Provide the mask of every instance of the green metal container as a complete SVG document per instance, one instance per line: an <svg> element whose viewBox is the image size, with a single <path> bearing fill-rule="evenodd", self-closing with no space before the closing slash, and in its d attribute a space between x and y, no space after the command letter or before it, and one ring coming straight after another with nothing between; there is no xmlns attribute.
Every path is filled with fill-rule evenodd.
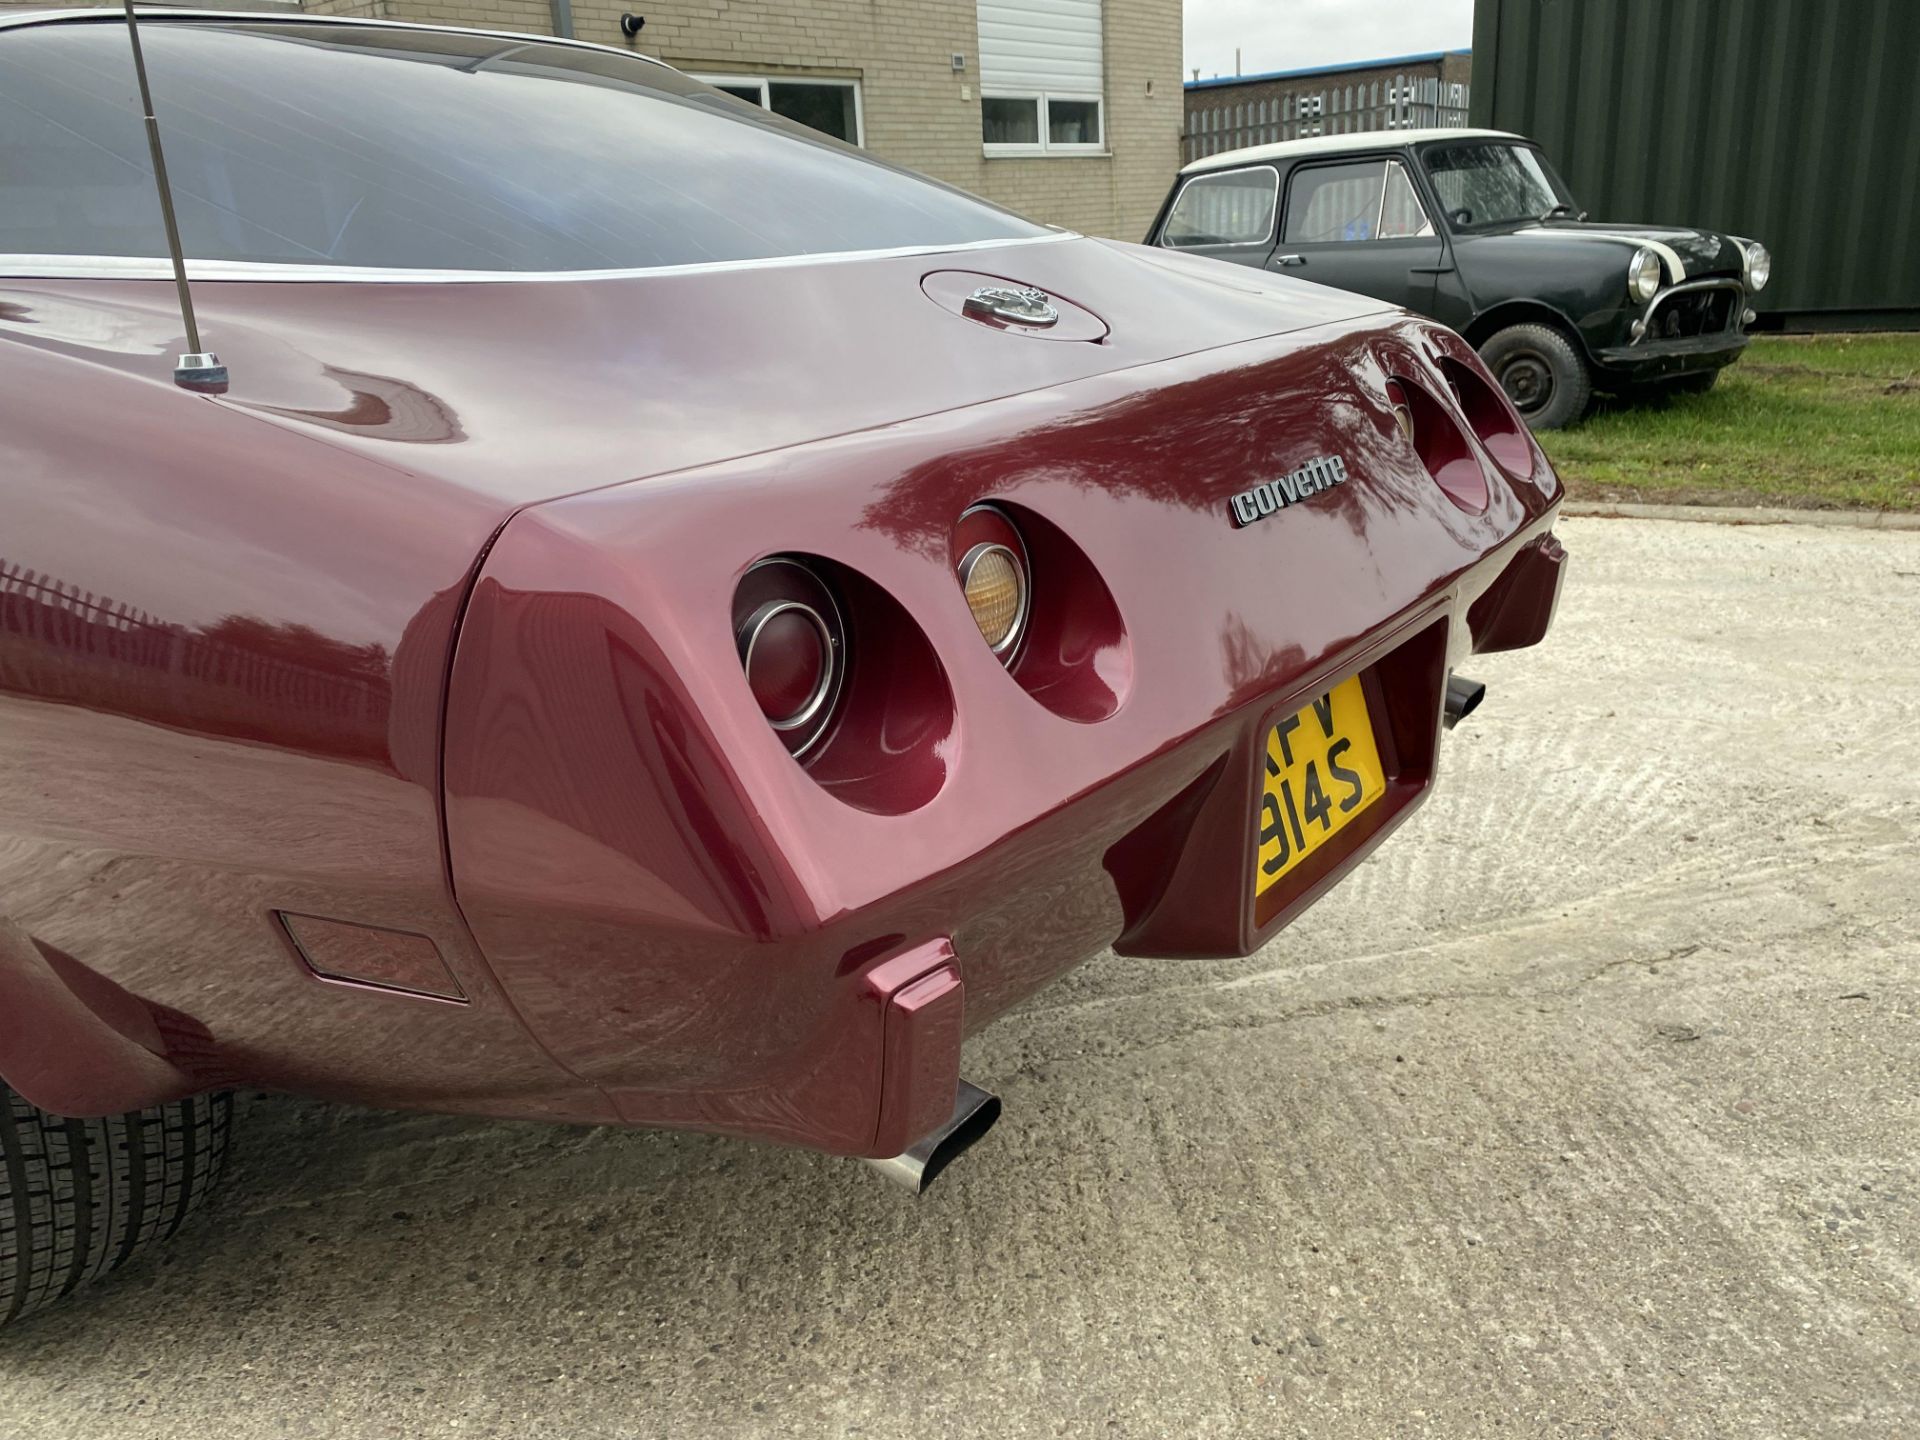
<svg viewBox="0 0 1920 1440"><path fill-rule="evenodd" d="M1542 143L1594 219L1699 225L1760 239L1774 254L1773 281L1753 302L1765 318L1791 327L1920 326L1920 0L1476 0L1471 123L1520 132Z"/></svg>

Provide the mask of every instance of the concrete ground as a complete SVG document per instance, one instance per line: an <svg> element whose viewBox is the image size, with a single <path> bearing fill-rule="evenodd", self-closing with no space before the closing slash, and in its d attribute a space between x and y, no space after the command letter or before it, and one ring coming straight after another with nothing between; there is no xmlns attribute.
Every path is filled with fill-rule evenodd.
<svg viewBox="0 0 1920 1440"><path fill-rule="evenodd" d="M1892 1436L1920 1434L1920 533L1583 519L1561 526L1575 563L1557 631L1542 650L1478 662L1490 700L1446 745L1439 793L1366 867L1259 956L1224 964L1098 960L975 1042L968 1071L1006 1099L1001 1127L917 1204L850 1163L704 1137L568 1130L358 1112L279 1098L254 1103L224 1196L162 1255L0 1339L0 1436L34 1437L885 1437Z"/></svg>

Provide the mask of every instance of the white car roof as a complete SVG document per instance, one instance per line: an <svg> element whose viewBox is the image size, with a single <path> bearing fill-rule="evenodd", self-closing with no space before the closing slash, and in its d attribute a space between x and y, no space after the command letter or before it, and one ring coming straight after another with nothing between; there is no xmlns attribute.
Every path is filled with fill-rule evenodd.
<svg viewBox="0 0 1920 1440"><path fill-rule="evenodd" d="M1333 155L1437 140L1494 139L1525 141L1525 137L1504 131L1455 127L1381 130L1312 137L1222 152L1193 161L1182 168L1182 175L1253 163L1290 160L1310 156Z"/></svg>

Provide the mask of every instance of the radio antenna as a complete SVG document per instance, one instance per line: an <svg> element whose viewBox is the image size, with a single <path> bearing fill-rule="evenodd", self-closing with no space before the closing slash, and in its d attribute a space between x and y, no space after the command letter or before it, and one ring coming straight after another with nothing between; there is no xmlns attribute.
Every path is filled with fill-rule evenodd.
<svg viewBox="0 0 1920 1440"><path fill-rule="evenodd" d="M190 390L220 392L228 387L228 371L215 354L203 350L193 307L173 203L136 20L134 0L123 0L127 26L167 244L187 339L188 352L180 355L174 370L174 383Z"/></svg>

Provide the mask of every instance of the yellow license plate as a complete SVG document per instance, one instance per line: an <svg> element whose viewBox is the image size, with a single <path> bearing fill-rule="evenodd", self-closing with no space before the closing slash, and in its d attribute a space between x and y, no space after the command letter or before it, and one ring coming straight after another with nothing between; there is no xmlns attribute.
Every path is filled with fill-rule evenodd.
<svg viewBox="0 0 1920 1440"><path fill-rule="evenodd" d="M1345 680L1295 714L1272 725L1266 737L1265 775L1258 820L1256 895L1264 893L1384 795L1385 779L1360 679L1356 675Z"/></svg>

